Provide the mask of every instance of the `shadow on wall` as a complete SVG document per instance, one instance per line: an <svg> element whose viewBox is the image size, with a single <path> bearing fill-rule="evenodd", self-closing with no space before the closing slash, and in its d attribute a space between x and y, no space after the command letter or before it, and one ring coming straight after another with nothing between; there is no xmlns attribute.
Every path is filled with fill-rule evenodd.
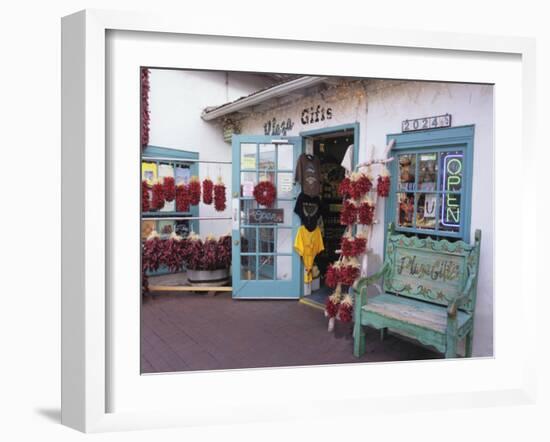
<svg viewBox="0 0 550 442"><path fill-rule="evenodd" d="M372 253L368 255L367 261L368 265L367 270L367 277L377 272L381 268L383 263L383 259L381 255ZM373 285L368 287L367 296L371 297L381 293L382 291L382 284L380 280Z"/></svg>

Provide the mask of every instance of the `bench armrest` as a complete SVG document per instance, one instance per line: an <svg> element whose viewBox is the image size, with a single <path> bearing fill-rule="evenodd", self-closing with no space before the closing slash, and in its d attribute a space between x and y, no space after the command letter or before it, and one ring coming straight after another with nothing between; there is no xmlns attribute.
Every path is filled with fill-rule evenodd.
<svg viewBox="0 0 550 442"><path fill-rule="evenodd" d="M352 288L355 295L354 321L357 325L361 323L361 311L367 302L367 289L370 284L384 276L390 267L388 263L384 263L380 271L368 277L358 278L360 279L356 280Z"/></svg>
<svg viewBox="0 0 550 442"><path fill-rule="evenodd" d="M357 293L361 293L362 289L367 287L382 277L386 274L390 267L389 263L385 262L381 269L376 273L372 275L367 277L363 277L356 280L353 286L353 290Z"/></svg>
<svg viewBox="0 0 550 442"><path fill-rule="evenodd" d="M460 294L449 304L447 311L448 317L456 317L458 307L459 307L468 299L474 283L475 277L474 273L470 275L466 283L464 288Z"/></svg>

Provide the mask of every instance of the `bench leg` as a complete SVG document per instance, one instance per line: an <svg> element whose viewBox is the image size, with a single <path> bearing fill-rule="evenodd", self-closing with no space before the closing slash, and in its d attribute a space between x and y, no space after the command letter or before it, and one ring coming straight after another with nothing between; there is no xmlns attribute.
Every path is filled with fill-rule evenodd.
<svg viewBox="0 0 550 442"><path fill-rule="evenodd" d="M359 357L363 356L365 352L366 344L365 332L359 321L356 321L354 325L354 350L353 352L355 357Z"/></svg>
<svg viewBox="0 0 550 442"><path fill-rule="evenodd" d="M457 336L457 324L456 317L449 317L447 321L446 340L446 347L445 358L456 358Z"/></svg>
<svg viewBox="0 0 550 442"><path fill-rule="evenodd" d="M382 342L385 338L387 334L387 327L384 327L380 329L380 339Z"/></svg>
<svg viewBox="0 0 550 442"><path fill-rule="evenodd" d="M466 335L465 348L465 357L471 358L470 357L472 356L473 338L473 330L472 330Z"/></svg>
<svg viewBox="0 0 550 442"><path fill-rule="evenodd" d="M456 351L457 343L456 336L448 333L447 334L446 341L447 339L446 347L445 358L455 358L456 356Z"/></svg>

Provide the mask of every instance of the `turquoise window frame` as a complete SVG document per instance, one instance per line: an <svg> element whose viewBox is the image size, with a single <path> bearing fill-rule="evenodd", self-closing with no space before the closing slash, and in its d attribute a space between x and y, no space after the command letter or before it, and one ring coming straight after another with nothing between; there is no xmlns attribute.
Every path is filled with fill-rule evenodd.
<svg viewBox="0 0 550 442"><path fill-rule="evenodd" d="M432 129L420 131L391 134L387 134L387 144L393 139L395 143L390 153L395 159L390 163L389 168L391 175L391 184L390 193L385 206L385 238L389 222L393 222L396 231L405 233L425 235L446 239L460 239L470 242L471 210L471 203L475 125L467 125L449 128ZM462 150L464 168L462 185L460 193L461 201L460 227L458 232L441 231L429 229L422 229L397 226L394 218L396 211L396 195L398 191L398 177L399 173L397 156L403 154L433 153ZM415 189L412 193L432 193L443 194L441 190L431 192ZM438 205L435 213L439 213L439 203ZM416 196L415 198L415 215L416 213Z"/></svg>
<svg viewBox="0 0 550 442"><path fill-rule="evenodd" d="M191 151L181 150L157 146L149 145L144 150L141 158L142 162L151 162L156 163L157 167L161 164L170 164L173 166L187 164L189 168L191 176L199 176L199 165L196 161L199 160L199 153L195 151ZM166 216L168 220L171 216L194 217L199 217L199 205L191 206L189 212L179 212L175 211L167 212L149 212L142 214L142 218L153 217L161 217ZM193 220L189 222L195 232L200 234L200 226L198 221ZM167 161L158 161L150 159L157 157L167 158ZM186 162L185 160L195 160ZM141 179L141 171L140 173L140 181Z"/></svg>

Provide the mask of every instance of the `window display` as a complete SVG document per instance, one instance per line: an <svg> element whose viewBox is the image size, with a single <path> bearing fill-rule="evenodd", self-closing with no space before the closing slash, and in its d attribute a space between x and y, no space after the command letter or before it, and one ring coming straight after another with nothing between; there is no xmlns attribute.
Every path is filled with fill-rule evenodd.
<svg viewBox="0 0 550 442"><path fill-rule="evenodd" d="M435 149L428 152L403 153L398 155L398 170L397 191L395 195L395 220L397 229L403 228L420 233L424 231L433 234L439 234L447 236L459 234L463 222L462 209L462 197L464 174L464 150Z"/></svg>

